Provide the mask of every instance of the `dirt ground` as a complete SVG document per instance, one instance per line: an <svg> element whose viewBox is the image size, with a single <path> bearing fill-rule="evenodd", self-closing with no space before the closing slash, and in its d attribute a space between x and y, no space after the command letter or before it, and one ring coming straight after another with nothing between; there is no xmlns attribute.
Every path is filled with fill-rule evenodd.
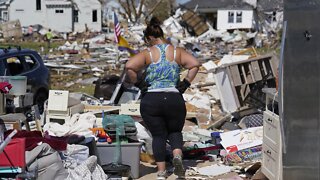
<svg viewBox="0 0 320 180"><path fill-rule="evenodd" d="M156 179L157 174L157 170L156 165L152 165L149 163L140 162L140 178L136 179L139 180L152 180ZM217 163L215 162L206 161L196 160L184 160L184 165L188 170L188 167L198 167L198 168L212 165ZM232 172L227 174L226 174L212 178L206 178L204 179L212 180L216 180L226 178L230 178L238 175L236 174L238 173ZM173 167L169 164L167 162L167 171L169 171L170 176L166 179L169 180L176 180L177 176L176 176L172 173ZM186 179L195 179L195 176L188 176L187 174ZM171 174L170 172L171 170Z"/></svg>

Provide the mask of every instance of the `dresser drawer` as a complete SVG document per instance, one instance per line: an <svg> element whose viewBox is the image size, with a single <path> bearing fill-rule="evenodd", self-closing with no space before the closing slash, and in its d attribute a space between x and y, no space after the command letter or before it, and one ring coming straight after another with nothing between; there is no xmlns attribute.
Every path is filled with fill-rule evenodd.
<svg viewBox="0 0 320 180"><path fill-rule="evenodd" d="M265 144L263 144L262 149L262 168L262 172L271 180L273 180L278 179L279 165L279 154L272 149L272 148Z"/></svg>
<svg viewBox="0 0 320 180"><path fill-rule="evenodd" d="M277 129L278 129L279 125L279 116L276 114L270 111L264 111L263 118L263 120L273 126Z"/></svg>
<svg viewBox="0 0 320 180"><path fill-rule="evenodd" d="M263 135L264 133L263 139L263 143L269 145L274 150L278 152L279 151L280 135L280 126L279 119L277 115L273 115L272 113L266 111L265 110L263 120L264 118L263 125Z"/></svg>

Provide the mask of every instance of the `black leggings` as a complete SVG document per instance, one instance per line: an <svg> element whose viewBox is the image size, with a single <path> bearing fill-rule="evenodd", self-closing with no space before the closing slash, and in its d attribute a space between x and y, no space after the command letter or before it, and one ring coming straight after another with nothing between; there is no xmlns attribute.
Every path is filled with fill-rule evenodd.
<svg viewBox="0 0 320 180"><path fill-rule="evenodd" d="M180 93L166 92L149 92L144 95L141 101L140 111L143 119L145 123L152 135L153 139L152 148L153 146L153 151L156 162L161 162L165 161L166 151L166 140L168 139L171 146L172 150L177 149L181 149L183 145L182 130L184 125L186 114L186 108L184 100Z"/></svg>

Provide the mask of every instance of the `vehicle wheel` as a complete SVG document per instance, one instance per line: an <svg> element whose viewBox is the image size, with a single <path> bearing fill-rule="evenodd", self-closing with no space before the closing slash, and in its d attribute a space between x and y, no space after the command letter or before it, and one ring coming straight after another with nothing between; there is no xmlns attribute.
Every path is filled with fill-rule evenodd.
<svg viewBox="0 0 320 180"><path fill-rule="evenodd" d="M44 104L45 102L48 98L48 96L46 92L38 92L35 97L34 99L34 103L38 105L39 112L41 115L44 111Z"/></svg>

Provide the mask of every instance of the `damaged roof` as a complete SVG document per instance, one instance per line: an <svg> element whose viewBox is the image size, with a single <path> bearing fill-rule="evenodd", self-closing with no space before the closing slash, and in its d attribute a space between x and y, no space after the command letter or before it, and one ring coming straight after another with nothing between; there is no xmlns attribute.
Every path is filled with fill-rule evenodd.
<svg viewBox="0 0 320 180"><path fill-rule="evenodd" d="M0 5L7 4L5 3L10 3L11 0L0 0Z"/></svg>
<svg viewBox="0 0 320 180"><path fill-rule="evenodd" d="M270 11L279 10L283 10L283 0L258 0L258 3L257 4L259 9L263 11Z"/></svg>
<svg viewBox="0 0 320 180"><path fill-rule="evenodd" d="M192 0L182 5L189 9L193 9L197 7L197 10L200 12L210 12L215 11L219 9L251 9L253 8L249 5L241 1L237 0L216 0L212 1L204 0Z"/></svg>

